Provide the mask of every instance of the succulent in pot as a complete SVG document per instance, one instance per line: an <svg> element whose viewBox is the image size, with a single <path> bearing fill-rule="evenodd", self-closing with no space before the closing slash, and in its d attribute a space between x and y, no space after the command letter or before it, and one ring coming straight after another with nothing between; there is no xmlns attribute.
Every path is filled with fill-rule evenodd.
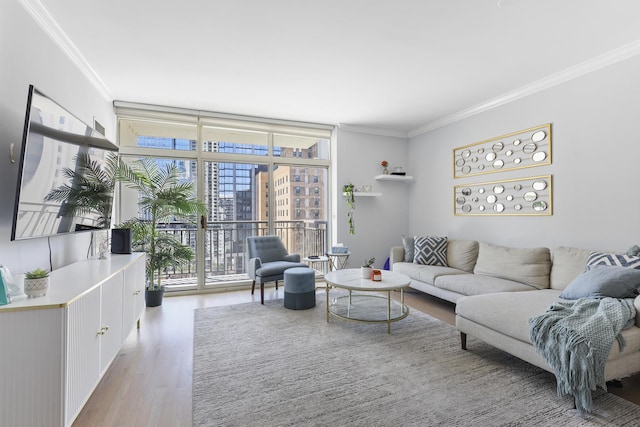
<svg viewBox="0 0 640 427"><path fill-rule="evenodd" d="M375 261L375 257L372 257L368 259L365 259L364 263L361 267L361 272L362 278L370 279L372 275L373 271L373 265Z"/></svg>
<svg viewBox="0 0 640 427"><path fill-rule="evenodd" d="M25 273L24 288L24 293L30 298L35 297L47 295L46 294L49 288L49 272L40 268L36 269Z"/></svg>

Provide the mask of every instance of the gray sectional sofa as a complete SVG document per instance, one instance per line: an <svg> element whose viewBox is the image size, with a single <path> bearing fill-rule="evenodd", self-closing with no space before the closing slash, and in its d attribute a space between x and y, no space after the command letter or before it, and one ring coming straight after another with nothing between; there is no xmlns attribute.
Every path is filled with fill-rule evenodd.
<svg viewBox="0 0 640 427"><path fill-rule="evenodd" d="M392 247L390 257L390 267L393 271L407 274L411 279L410 287L446 300L456 303L456 327L461 333L461 344L465 349L467 333L548 371L553 372L546 360L535 351L529 339L529 319L543 314L553 302L559 300L562 290L584 271L591 251L583 249L560 247L552 251L547 248L535 248L529 249L505 247L489 243L464 240L448 240L447 245L447 267L416 264L405 260L403 246ZM621 331L627 346L621 351L616 341L610 351L605 370L605 380L621 378L640 371L640 296L635 299L636 315L635 326Z"/></svg>

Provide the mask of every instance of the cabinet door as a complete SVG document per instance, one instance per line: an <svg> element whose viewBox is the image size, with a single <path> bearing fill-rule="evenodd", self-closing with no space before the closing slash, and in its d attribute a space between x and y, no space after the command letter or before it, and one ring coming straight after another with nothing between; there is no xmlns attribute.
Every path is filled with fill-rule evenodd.
<svg viewBox="0 0 640 427"><path fill-rule="evenodd" d="M64 345L64 333L65 312L61 307L47 309L8 311L0 312L0 426L37 426L60 425L64 424L63 411L63 396L59 395L63 387L62 381Z"/></svg>
<svg viewBox="0 0 640 427"><path fill-rule="evenodd" d="M67 333L66 400L66 426L70 423L81 409L86 399L96 386L100 377L100 343L101 339L100 304L101 292L100 287L97 287L67 306Z"/></svg>
<svg viewBox="0 0 640 427"><path fill-rule="evenodd" d="M124 312L123 323L123 341L125 340L136 322L141 316L145 306L144 296L145 280L145 257L141 256L135 263L124 270L124 293L123 308Z"/></svg>
<svg viewBox="0 0 640 427"><path fill-rule="evenodd" d="M123 274L121 271L100 286L102 296L101 301L101 336L100 373L103 374L117 354L120 349L122 343L123 325L123 308L122 304L123 298Z"/></svg>

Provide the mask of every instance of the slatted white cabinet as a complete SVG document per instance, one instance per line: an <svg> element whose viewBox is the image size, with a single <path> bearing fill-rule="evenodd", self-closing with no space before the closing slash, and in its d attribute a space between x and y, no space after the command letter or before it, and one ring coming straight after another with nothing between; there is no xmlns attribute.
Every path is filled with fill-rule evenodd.
<svg viewBox="0 0 640 427"><path fill-rule="evenodd" d="M123 294L123 284L124 272L111 278L110 277L109 281L101 286L101 300L100 311L101 315L100 334L100 347L101 351L100 356L100 376L102 376L117 354L120 349L123 342L123 311L124 307Z"/></svg>
<svg viewBox="0 0 640 427"><path fill-rule="evenodd" d="M145 289L145 262L137 262L124 271L124 285L123 308L123 341L127 337L138 320L145 307L144 291Z"/></svg>
<svg viewBox="0 0 640 427"><path fill-rule="evenodd" d="M106 260L91 259L79 262L52 272L49 293L43 297L30 299L22 298L0 308L0 426L70 426L118 352L124 340L139 318L144 307L144 287L144 254L112 255Z"/></svg>
<svg viewBox="0 0 640 427"><path fill-rule="evenodd" d="M99 381L101 372L100 368L101 340L102 342L100 309L101 305L101 286L91 290L80 298L70 304L67 308L67 339L65 388L67 392L65 414L66 414L65 425L70 425L85 403Z"/></svg>

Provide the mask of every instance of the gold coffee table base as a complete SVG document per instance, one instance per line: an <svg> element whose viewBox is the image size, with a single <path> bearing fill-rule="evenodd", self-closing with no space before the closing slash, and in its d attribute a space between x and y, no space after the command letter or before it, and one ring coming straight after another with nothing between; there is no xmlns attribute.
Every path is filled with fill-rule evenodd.
<svg viewBox="0 0 640 427"><path fill-rule="evenodd" d="M346 320L367 323L387 323L387 332L390 333L391 323L401 320L408 316L409 312L409 308L404 304L404 297L403 290L400 290L401 296L400 302L391 299L391 291L386 292L387 295L359 294L354 294L350 291L348 295L343 295L331 298L327 307L327 322L330 315ZM329 294L329 285L327 288L327 294Z"/></svg>

